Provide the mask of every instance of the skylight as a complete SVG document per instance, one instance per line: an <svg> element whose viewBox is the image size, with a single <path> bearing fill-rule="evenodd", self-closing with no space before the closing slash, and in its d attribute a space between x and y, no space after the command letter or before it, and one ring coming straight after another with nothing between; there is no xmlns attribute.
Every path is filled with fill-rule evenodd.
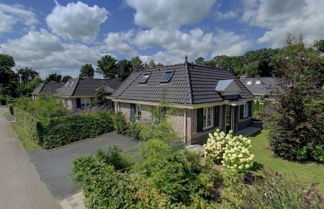
<svg viewBox="0 0 324 209"><path fill-rule="evenodd" d="M260 80L256 80L256 85L262 84L261 83L261 81Z"/></svg>
<svg viewBox="0 0 324 209"><path fill-rule="evenodd" d="M252 84L252 81L246 81L248 82L245 84L250 85Z"/></svg>
<svg viewBox="0 0 324 209"><path fill-rule="evenodd" d="M143 77L140 78L139 83L141 84L145 84L148 80L150 76L150 74L144 74Z"/></svg>
<svg viewBox="0 0 324 209"><path fill-rule="evenodd" d="M172 77L174 72L173 71L169 71L165 73L162 78L160 82L162 83L166 83L170 81Z"/></svg>

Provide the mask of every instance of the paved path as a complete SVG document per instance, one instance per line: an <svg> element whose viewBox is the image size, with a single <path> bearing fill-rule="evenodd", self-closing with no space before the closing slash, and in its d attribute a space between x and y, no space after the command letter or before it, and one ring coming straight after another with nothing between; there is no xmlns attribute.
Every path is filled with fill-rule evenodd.
<svg viewBox="0 0 324 209"><path fill-rule="evenodd" d="M36 149L28 151L28 154L32 163L33 163L37 170L40 176L42 181L46 183L47 187L53 195L55 199L60 200L60 201L71 196L80 191L80 187L74 184L71 179L71 173L72 161L77 157L93 153L100 148L106 149L110 145L115 144L127 151L136 151L132 149L138 142L138 140L111 132L111 133L101 135L95 138L91 138L83 140L70 144L60 147L48 150L42 149Z"/></svg>
<svg viewBox="0 0 324 209"><path fill-rule="evenodd" d="M30 163L29 159L20 142L16 137L12 130L8 121L4 118L3 113L7 110L0 106L0 209L59 209L60 207L51 194L47 189L46 185L42 182L34 166Z"/></svg>

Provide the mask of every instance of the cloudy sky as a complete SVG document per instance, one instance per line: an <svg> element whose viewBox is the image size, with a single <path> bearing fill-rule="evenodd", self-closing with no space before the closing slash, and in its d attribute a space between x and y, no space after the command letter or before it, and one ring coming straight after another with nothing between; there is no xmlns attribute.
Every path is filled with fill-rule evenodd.
<svg viewBox="0 0 324 209"><path fill-rule="evenodd" d="M31 67L38 70L43 76L55 72L77 76L81 65L88 63L95 64L99 57L106 54L112 55L119 59L140 56L144 62L152 59L163 64L170 64L183 62L186 54L191 61L200 56L209 59L216 55L239 55L248 50L269 47L280 47L284 45L287 33L292 33L296 35L303 34L306 42L310 44L315 40L324 39L324 0L87 0L77 1L59 0L55 1L49 0L0 0L0 53L12 54L18 67Z"/></svg>

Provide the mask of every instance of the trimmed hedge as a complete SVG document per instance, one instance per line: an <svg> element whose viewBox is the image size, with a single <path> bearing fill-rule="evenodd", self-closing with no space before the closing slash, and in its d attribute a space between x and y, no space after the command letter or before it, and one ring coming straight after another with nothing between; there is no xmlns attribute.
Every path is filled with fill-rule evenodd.
<svg viewBox="0 0 324 209"><path fill-rule="evenodd" d="M71 115L60 117L54 118L50 118L47 123L42 123L33 115L18 108L15 108L15 114L17 122L24 129L31 139L41 146L45 148L52 148L64 145L83 139L97 136L114 130L112 116L110 113L104 112L89 113L85 114Z"/></svg>
<svg viewBox="0 0 324 209"><path fill-rule="evenodd" d="M14 108L14 111L16 119L17 124L23 128L28 136L35 142L40 145L42 145L42 141L41 137L42 133L41 134L42 127L39 121L36 117L29 113L24 111L19 108Z"/></svg>
<svg viewBox="0 0 324 209"><path fill-rule="evenodd" d="M97 136L114 130L114 128L111 114L106 112L99 112L95 113L91 113L76 115L71 115L63 117L50 119L45 129L46 134L43 137L43 142L42 146L47 148L51 148L60 146L74 142L82 139L95 137Z"/></svg>

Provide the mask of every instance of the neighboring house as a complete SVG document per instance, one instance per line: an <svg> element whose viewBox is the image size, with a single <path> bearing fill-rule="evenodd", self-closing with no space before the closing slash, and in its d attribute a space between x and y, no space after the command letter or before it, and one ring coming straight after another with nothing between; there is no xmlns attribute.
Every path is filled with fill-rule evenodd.
<svg viewBox="0 0 324 209"><path fill-rule="evenodd" d="M249 90L255 97L257 99L262 101L263 100L269 100L274 101L278 95L279 91L279 82L278 78L268 77L251 78L245 77L241 77L240 79L241 81Z"/></svg>
<svg viewBox="0 0 324 209"><path fill-rule="evenodd" d="M154 122L151 112L151 108L160 104L164 97L177 109L176 114L169 117L167 119L179 136L184 138L185 142L189 144L200 143L207 139L208 133L213 132L218 128L227 132L231 130L237 131L247 128L250 124L252 120L252 112L254 96L250 92L229 70L220 70L200 65L193 64L186 62L184 64L180 64L147 69L141 72L135 72L130 75L113 95L113 100L115 103L115 110L123 113L128 121L133 121Z"/></svg>
<svg viewBox="0 0 324 209"><path fill-rule="evenodd" d="M56 90L64 85L64 83L58 82L49 82L47 83L41 83L35 88L31 94L32 94L32 98L35 99L38 95L55 94Z"/></svg>
<svg viewBox="0 0 324 209"><path fill-rule="evenodd" d="M60 97L63 99L63 103L69 110L74 111L81 109L88 108L92 107L94 99L96 95L98 89L102 87L105 91L105 95L108 96L112 94L120 85L121 81L114 79L105 79L83 78L72 78L65 83L62 87L57 89L55 95ZM115 110L112 101L108 98L108 109Z"/></svg>

